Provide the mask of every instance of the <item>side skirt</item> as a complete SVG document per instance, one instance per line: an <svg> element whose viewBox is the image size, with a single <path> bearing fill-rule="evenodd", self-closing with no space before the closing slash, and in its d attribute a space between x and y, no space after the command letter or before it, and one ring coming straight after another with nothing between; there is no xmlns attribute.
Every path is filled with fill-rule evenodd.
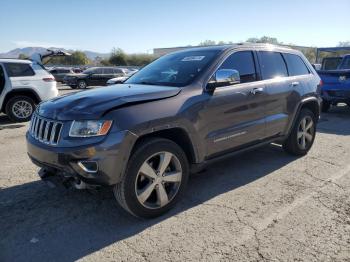
<svg viewBox="0 0 350 262"><path fill-rule="evenodd" d="M286 138L283 136L280 136L276 137L270 138L258 143L241 148L235 149L234 150L215 157L206 160L201 163L193 164L191 166L190 172L193 173L198 173L200 172L207 167L213 164L224 160L240 154L246 152L248 152L260 147L265 146L274 142L278 142L281 143Z"/></svg>

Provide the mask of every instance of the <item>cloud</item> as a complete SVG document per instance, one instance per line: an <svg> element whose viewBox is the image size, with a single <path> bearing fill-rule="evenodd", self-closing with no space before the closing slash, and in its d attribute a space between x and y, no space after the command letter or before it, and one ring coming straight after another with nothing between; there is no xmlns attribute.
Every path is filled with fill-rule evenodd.
<svg viewBox="0 0 350 262"><path fill-rule="evenodd" d="M20 48L27 47L42 47L47 48L52 47L69 49L70 48L75 48L75 46L71 45L62 44L56 43L43 42L29 41L24 40L20 41L13 41L13 43L16 47Z"/></svg>

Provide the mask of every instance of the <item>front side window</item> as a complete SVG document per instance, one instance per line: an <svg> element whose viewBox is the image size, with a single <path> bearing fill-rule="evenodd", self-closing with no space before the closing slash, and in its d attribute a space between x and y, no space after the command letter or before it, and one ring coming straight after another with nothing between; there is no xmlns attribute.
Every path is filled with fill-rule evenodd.
<svg viewBox="0 0 350 262"><path fill-rule="evenodd" d="M113 74L113 69L111 68L105 68L104 70L104 74Z"/></svg>
<svg viewBox="0 0 350 262"><path fill-rule="evenodd" d="M240 82L243 83L252 82L257 80L257 76L256 72L254 59L253 54L251 51L239 51L229 56L220 67L219 69L231 69L236 70L239 72L240 76Z"/></svg>
<svg viewBox="0 0 350 262"><path fill-rule="evenodd" d="M31 76L35 75L34 71L33 70L30 66L29 64L23 63L6 63L4 64L9 77L16 77Z"/></svg>
<svg viewBox="0 0 350 262"><path fill-rule="evenodd" d="M259 52L260 58L260 62L262 73L263 79L271 79L280 77L284 77L288 76L287 68L284 60L281 53L275 52L265 51L261 51Z"/></svg>
<svg viewBox="0 0 350 262"><path fill-rule="evenodd" d="M166 55L160 58L151 63L129 78L125 83L130 84L138 84L161 85L178 87L182 87L188 85L193 82L196 77L200 75L217 56L221 50L189 50Z"/></svg>
<svg viewBox="0 0 350 262"><path fill-rule="evenodd" d="M289 75L291 76L306 75L310 73L309 69L307 68L305 64L302 60L298 55L288 54L283 54L286 62L287 64Z"/></svg>
<svg viewBox="0 0 350 262"><path fill-rule="evenodd" d="M343 62L341 70L342 69L350 69L350 57L346 57Z"/></svg>

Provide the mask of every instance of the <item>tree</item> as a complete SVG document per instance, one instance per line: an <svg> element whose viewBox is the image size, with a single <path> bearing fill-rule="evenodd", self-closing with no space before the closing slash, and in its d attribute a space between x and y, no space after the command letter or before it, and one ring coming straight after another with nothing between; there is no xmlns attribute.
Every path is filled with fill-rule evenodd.
<svg viewBox="0 0 350 262"><path fill-rule="evenodd" d="M199 42L199 46L207 46L216 45L216 42L212 40L206 40L204 41L200 43Z"/></svg>
<svg viewBox="0 0 350 262"><path fill-rule="evenodd" d="M71 56L63 57L63 58L67 59L70 63L68 64L75 65L84 65L89 64L90 61L89 60L84 52L78 51L74 51Z"/></svg>
<svg viewBox="0 0 350 262"><path fill-rule="evenodd" d="M337 46L340 47L350 47L350 41L346 41L342 42L339 42Z"/></svg>
<svg viewBox="0 0 350 262"><path fill-rule="evenodd" d="M277 38L265 36L264 36L260 38L252 37L254 38L249 38L245 41L247 42L254 43L262 43L279 44L283 44L283 43L278 41Z"/></svg>
<svg viewBox="0 0 350 262"><path fill-rule="evenodd" d="M28 59L28 56L24 54L20 53L22 54L19 54L18 59Z"/></svg>
<svg viewBox="0 0 350 262"><path fill-rule="evenodd" d="M123 66L127 65L127 56L122 49L118 48L119 49L113 48L112 51L111 55L109 59L109 63L116 66Z"/></svg>
<svg viewBox="0 0 350 262"><path fill-rule="evenodd" d="M148 54L129 54L131 55L127 55L126 60L127 61L127 65L136 66L143 66L151 62L156 58L152 55Z"/></svg>
<svg viewBox="0 0 350 262"><path fill-rule="evenodd" d="M85 65L90 63L90 61L87 57L85 53L80 51L76 51L72 53L71 56L66 56L49 58L49 64L66 65Z"/></svg>

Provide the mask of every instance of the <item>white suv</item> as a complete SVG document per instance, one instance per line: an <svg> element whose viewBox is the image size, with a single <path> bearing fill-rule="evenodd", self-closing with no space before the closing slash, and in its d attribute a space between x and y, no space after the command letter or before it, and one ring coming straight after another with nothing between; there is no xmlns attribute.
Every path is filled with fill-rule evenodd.
<svg viewBox="0 0 350 262"><path fill-rule="evenodd" d="M31 116L34 111L37 104L44 100L48 100L57 96L58 92L55 79L43 66L36 62L28 60L12 59L0 59L0 110L7 115L12 121L21 122L30 120Z"/></svg>

